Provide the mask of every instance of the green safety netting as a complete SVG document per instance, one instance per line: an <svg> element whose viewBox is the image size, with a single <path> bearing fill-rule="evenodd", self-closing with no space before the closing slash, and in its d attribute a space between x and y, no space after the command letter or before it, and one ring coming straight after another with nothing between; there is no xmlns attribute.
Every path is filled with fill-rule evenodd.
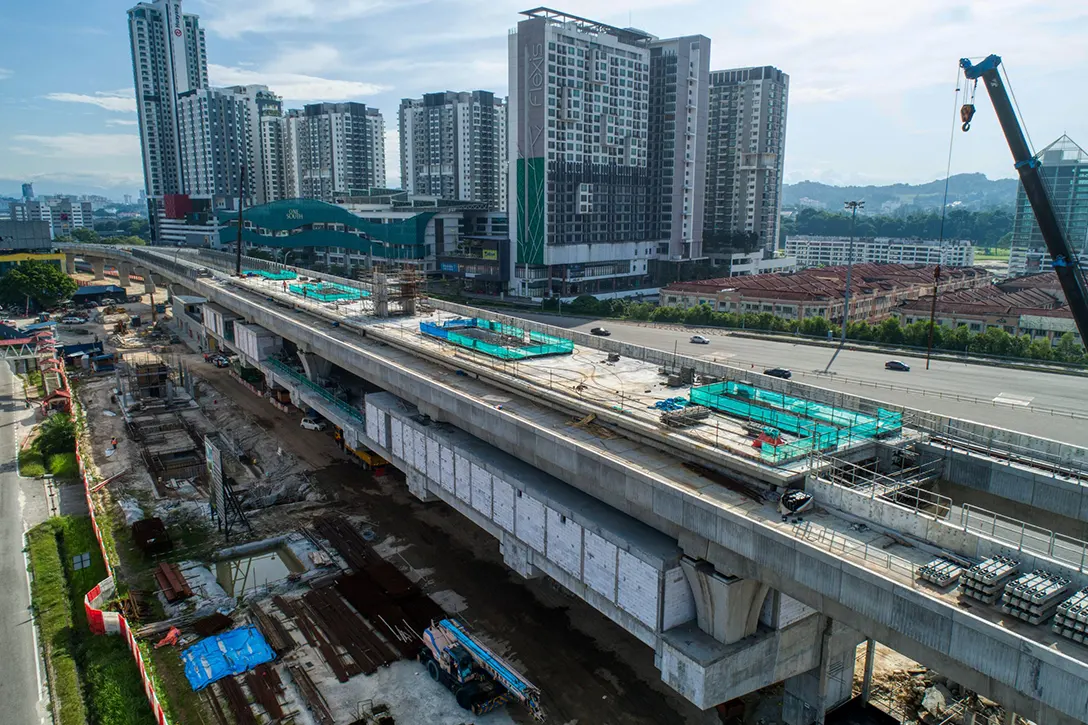
<svg viewBox="0 0 1088 725"><path fill-rule="evenodd" d="M832 449L841 444L900 432L902 427L902 415L879 408L876 416L850 411L739 383L728 381L690 389L691 402L728 414L774 427L797 436L798 440L776 446L764 443L761 448L761 460L775 464L802 457L812 452Z"/></svg>
<svg viewBox="0 0 1088 725"><path fill-rule="evenodd" d="M357 300L371 296L369 292L332 282L296 284L288 286L289 291L307 298L325 302L332 302L348 300Z"/></svg>
<svg viewBox="0 0 1088 725"><path fill-rule="evenodd" d="M275 272L264 270L242 270L245 275L255 275L266 279L280 281L293 280L297 278L297 274L293 271L287 270L283 270Z"/></svg>
<svg viewBox="0 0 1088 725"><path fill-rule="evenodd" d="M433 337L504 360L516 360L551 355L573 353L574 343L570 340L532 331L526 331L520 328L480 318L468 318L451 320L441 324L421 322L420 329L423 334ZM456 332L470 328L479 329L503 335L525 343L515 346L490 343Z"/></svg>

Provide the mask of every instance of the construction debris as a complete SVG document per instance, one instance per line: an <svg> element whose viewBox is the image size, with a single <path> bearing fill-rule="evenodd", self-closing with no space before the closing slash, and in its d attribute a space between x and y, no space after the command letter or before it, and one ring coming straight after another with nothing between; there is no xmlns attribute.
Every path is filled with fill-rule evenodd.
<svg viewBox="0 0 1088 725"><path fill-rule="evenodd" d="M156 580L167 602L173 603L193 596L193 593L185 577L176 564L164 562L158 565L154 574Z"/></svg>

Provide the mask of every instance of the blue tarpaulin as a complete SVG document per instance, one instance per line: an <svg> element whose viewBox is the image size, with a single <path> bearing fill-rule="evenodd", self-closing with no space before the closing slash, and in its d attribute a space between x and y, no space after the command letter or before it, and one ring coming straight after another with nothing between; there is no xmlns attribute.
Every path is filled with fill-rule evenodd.
<svg viewBox="0 0 1088 725"><path fill-rule="evenodd" d="M205 638L181 653L185 674L195 692L220 679L244 672L260 664L273 660L276 656L255 626L248 626L229 631L214 637Z"/></svg>

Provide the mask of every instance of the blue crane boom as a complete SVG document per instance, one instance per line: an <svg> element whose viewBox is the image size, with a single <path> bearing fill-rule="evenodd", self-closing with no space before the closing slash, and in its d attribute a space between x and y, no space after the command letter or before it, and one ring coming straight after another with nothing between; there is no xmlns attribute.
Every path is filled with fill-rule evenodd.
<svg viewBox="0 0 1088 725"><path fill-rule="evenodd" d="M1052 266L1056 273L1082 340L1088 345L1088 288L1075 251L1057 215L1044 180L1039 170L1039 161L1032 154L998 70L1002 59L996 55L991 55L976 64L965 58L959 62L967 80L982 80L992 103L1013 156L1020 179L1052 261ZM964 132L969 129L975 106L969 103L960 110Z"/></svg>

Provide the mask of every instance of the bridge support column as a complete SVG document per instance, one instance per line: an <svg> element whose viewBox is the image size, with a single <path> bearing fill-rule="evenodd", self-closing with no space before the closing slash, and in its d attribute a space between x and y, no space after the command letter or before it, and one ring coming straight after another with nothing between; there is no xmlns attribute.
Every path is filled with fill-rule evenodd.
<svg viewBox="0 0 1088 725"><path fill-rule="evenodd" d="M874 669L876 644L874 640L870 638L866 640L866 650L863 681L862 688L861 697L863 704L868 704L870 700L873 674Z"/></svg>
<svg viewBox="0 0 1088 725"><path fill-rule="evenodd" d="M143 278L144 288L144 294L153 295L156 291L156 286L150 270L146 268L136 268L131 271L139 275Z"/></svg>
<svg viewBox="0 0 1088 725"><path fill-rule="evenodd" d="M119 285L125 289L129 286L131 281L130 278L133 271L133 266L128 263L121 262L117 264L117 268L119 280Z"/></svg>
<svg viewBox="0 0 1088 725"><path fill-rule="evenodd" d="M685 576L694 595L698 625L701 630L724 644L730 644L755 633L759 620L760 612L770 587L756 580L744 579L719 573L709 562L685 558L681 563Z"/></svg>
<svg viewBox="0 0 1088 725"><path fill-rule="evenodd" d="M97 281L105 279L105 260L101 258L93 258L90 260L93 272L93 279Z"/></svg>
<svg viewBox="0 0 1088 725"><path fill-rule="evenodd" d="M809 671L786 679L783 702L782 719L787 725L823 725L827 711L851 699L852 695L853 677L857 646L863 639L859 633L828 618L822 618L823 630L820 645L819 665Z"/></svg>
<svg viewBox="0 0 1088 725"><path fill-rule="evenodd" d="M72 254L66 254L65 257L66 273L73 276L76 272L76 255Z"/></svg>
<svg viewBox="0 0 1088 725"><path fill-rule="evenodd" d="M323 379L327 379L331 370L331 362L321 357L315 353L298 351L298 354L307 377L310 381L318 382Z"/></svg>

